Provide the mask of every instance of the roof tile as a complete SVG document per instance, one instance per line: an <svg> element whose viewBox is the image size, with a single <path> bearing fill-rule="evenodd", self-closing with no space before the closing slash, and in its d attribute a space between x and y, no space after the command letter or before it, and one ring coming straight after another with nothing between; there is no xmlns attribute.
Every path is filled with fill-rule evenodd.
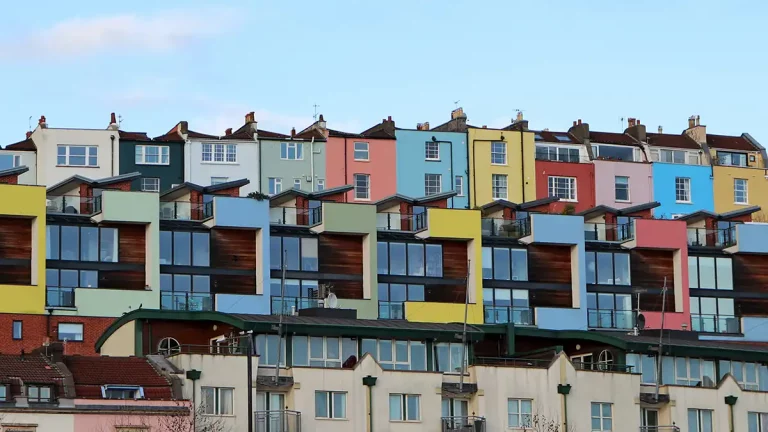
<svg viewBox="0 0 768 432"><path fill-rule="evenodd" d="M734 150L749 151L757 151L759 149L743 136L731 136L707 134L707 143L709 147Z"/></svg>

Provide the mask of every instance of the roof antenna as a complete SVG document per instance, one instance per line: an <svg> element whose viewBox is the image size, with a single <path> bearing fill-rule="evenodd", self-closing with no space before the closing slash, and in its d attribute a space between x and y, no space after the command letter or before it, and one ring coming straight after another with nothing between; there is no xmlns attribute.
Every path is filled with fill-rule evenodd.
<svg viewBox="0 0 768 432"><path fill-rule="evenodd" d="M459 105L460 100L457 100L453 102L455 106L456 110L458 107L458 103Z"/></svg>
<svg viewBox="0 0 768 432"><path fill-rule="evenodd" d="M122 115L118 114L118 128L121 128L121 126L123 119Z"/></svg>
<svg viewBox="0 0 768 432"><path fill-rule="evenodd" d="M313 105L314 111L313 117L314 121L317 121L318 112L317 108L320 106L317 104L315 104Z"/></svg>
<svg viewBox="0 0 768 432"><path fill-rule="evenodd" d="M28 131L32 132L32 126L31 128L32 120L33 116L31 114L28 119Z"/></svg>

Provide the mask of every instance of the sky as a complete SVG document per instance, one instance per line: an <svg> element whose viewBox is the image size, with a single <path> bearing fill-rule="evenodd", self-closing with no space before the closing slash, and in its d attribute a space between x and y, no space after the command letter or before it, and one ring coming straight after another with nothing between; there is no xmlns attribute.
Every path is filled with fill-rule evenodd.
<svg viewBox="0 0 768 432"><path fill-rule="evenodd" d="M567 130L574 120L581 119L593 130L621 131L629 117L639 118L653 132L661 125L667 133L681 133L690 115L700 115L710 134L737 134L747 132L768 147L767 109L768 91L768 1L693 0L485 1L470 2L418 0L360 1L232 1L176 0L123 2L38 0L5 4L0 15L0 146L19 141L43 114L51 127L106 128L111 111L121 116L121 129L161 135L185 119L194 131L222 135L227 127L239 128L246 112L255 111L260 128L285 133L311 124L316 104L332 129L359 132L392 115L398 127L415 128L417 122L444 123L457 105L463 107L471 124L503 127L521 110L531 129Z"/></svg>

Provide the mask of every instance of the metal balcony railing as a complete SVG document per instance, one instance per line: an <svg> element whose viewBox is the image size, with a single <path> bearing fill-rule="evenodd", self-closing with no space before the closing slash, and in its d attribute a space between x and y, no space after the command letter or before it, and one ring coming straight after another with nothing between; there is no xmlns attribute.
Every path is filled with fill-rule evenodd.
<svg viewBox="0 0 768 432"><path fill-rule="evenodd" d="M553 361L550 359L533 359L517 358L495 357L475 357L472 363L474 365L497 366L514 367L537 368L548 368Z"/></svg>
<svg viewBox="0 0 768 432"><path fill-rule="evenodd" d="M573 364L576 370L590 371L611 372L631 373L633 368L632 365L617 364L612 362L596 362L598 363L588 362L574 361Z"/></svg>
<svg viewBox="0 0 768 432"><path fill-rule="evenodd" d="M641 426L638 432L680 432L680 428L674 425L662 425L658 426Z"/></svg>
<svg viewBox="0 0 768 432"><path fill-rule="evenodd" d="M75 307L75 288L69 287L47 287L46 292L46 306L51 307Z"/></svg>
<svg viewBox="0 0 768 432"><path fill-rule="evenodd" d="M420 231L427 227L427 212L426 211L417 214L407 213L386 213L388 212L377 213L377 229L383 231L407 231L411 232Z"/></svg>
<svg viewBox="0 0 768 432"><path fill-rule="evenodd" d="M173 220L180 220L201 221L209 218L213 216L213 201L205 203L195 203L184 201L174 201L170 202L160 202L160 219Z"/></svg>
<svg viewBox="0 0 768 432"><path fill-rule="evenodd" d="M214 296L210 293L176 292L163 292L161 295L161 309L183 311L210 311L214 310Z"/></svg>
<svg viewBox="0 0 768 432"><path fill-rule="evenodd" d="M283 410L278 411L254 411L254 422L255 432L301 432L301 413L297 411Z"/></svg>
<svg viewBox="0 0 768 432"><path fill-rule="evenodd" d="M722 229L688 228L687 234L688 236L688 246L700 247L723 248L732 246L736 244L735 226L731 226L733 227Z"/></svg>
<svg viewBox="0 0 768 432"><path fill-rule="evenodd" d="M481 218L481 231L483 236L503 237L512 238L521 238L531 234L530 221L528 218L524 219L512 220L497 218Z"/></svg>
<svg viewBox="0 0 768 432"><path fill-rule="evenodd" d="M101 212L102 206L102 201L101 196L91 197L84 197L73 195L65 195L61 196L51 196L46 199L46 209L47 213L80 214L87 215L95 214Z"/></svg>
<svg viewBox="0 0 768 432"><path fill-rule="evenodd" d="M247 354L246 346L237 344L205 345L184 344L182 345L175 345L168 350L164 350L158 351L158 354L167 356L171 355L186 354L200 354L223 355L234 355L238 356Z"/></svg>
<svg viewBox="0 0 768 432"><path fill-rule="evenodd" d="M486 305L484 308L484 319L485 323L513 323L517 325L527 325L529 326L534 324L534 312L533 308L527 307L495 306Z"/></svg>
<svg viewBox="0 0 768 432"><path fill-rule="evenodd" d="M442 432L486 432L486 421L484 417L470 416L454 416L450 417L441 417Z"/></svg>
<svg viewBox="0 0 768 432"><path fill-rule="evenodd" d="M279 297L272 297L271 306L271 315L292 315L296 310L319 307L319 300L314 298L286 297L283 298Z"/></svg>
<svg viewBox="0 0 768 432"><path fill-rule="evenodd" d="M693 331L712 333L731 334L741 334L741 321L739 317L731 315L703 314L692 314L691 317Z"/></svg>
<svg viewBox="0 0 768 432"><path fill-rule="evenodd" d="M585 240L588 241L613 242L623 242L628 241L634 238L634 233L633 224L616 224L594 223L585 223L584 230Z"/></svg>
<svg viewBox="0 0 768 432"><path fill-rule="evenodd" d="M307 226L311 226L319 224L322 222L322 207L308 208L284 207L272 207L270 210L270 223L280 225Z"/></svg>
<svg viewBox="0 0 768 432"><path fill-rule="evenodd" d="M379 301L379 319L393 319L400 320L404 319L404 302L383 301Z"/></svg>
<svg viewBox="0 0 768 432"><path fill-rule="evenodd" d="M632 329L635 324L635 316L634 311L630 310L596 309L588 309L588 326L591 328L627 329Z"/></svg>

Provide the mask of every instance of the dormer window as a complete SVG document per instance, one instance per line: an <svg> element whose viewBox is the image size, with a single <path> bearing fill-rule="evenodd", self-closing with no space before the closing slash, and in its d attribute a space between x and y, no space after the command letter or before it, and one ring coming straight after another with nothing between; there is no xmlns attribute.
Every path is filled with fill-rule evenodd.
<svg viewBox="0 0 768 432"><path fill-rule="evenodd" d="M8 386L4 385L0 385L0 402L7 402L8 400Z"/></svg>
<svg viewBox="0 0 768 432"><path fill-rule="evenodd" d="M104 385L102 388L102 395L104 399L125 400L129 400L144 399L144 392L142 387L138 386L112 385Z"/></svg>
<svg viewBox="0 0 768 432"><path fill-rule="evenodd" d="M50 386L46 386L29 385L27 388L28 403L47 403L52 401L52 390Z"/></svg>

